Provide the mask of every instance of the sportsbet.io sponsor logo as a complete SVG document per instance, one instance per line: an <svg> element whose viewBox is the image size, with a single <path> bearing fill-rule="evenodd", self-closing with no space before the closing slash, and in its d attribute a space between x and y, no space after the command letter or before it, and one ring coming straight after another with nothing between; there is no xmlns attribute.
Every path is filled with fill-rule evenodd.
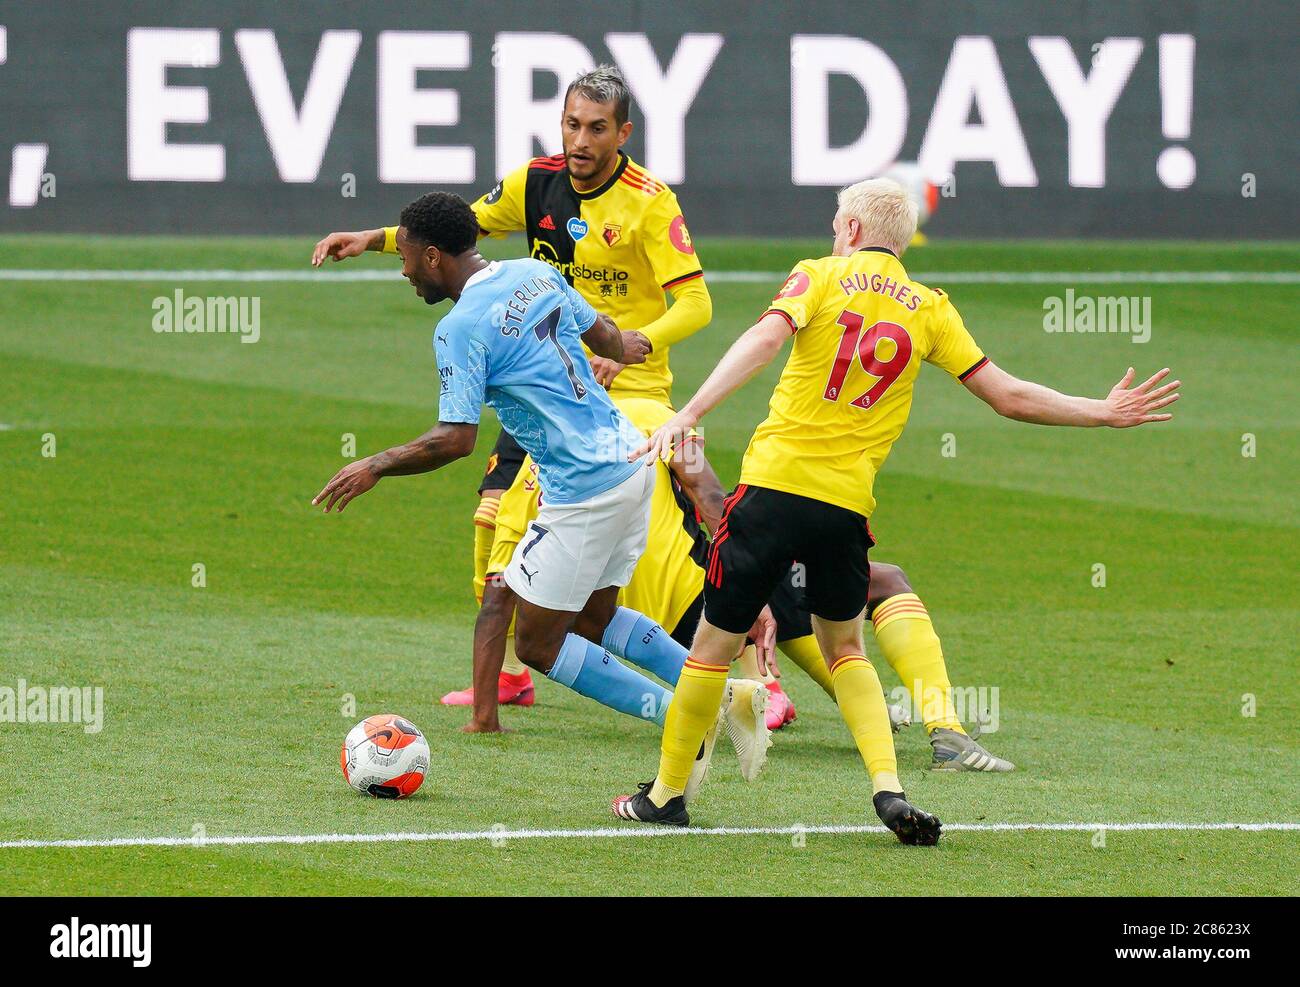
<svg viewBox="0 0 1300 987"><path fill-rule="evenodd" d="M151 965L152 926L148 924L81 923L79 917L73 916L67 924L56 924L51 927L50 957L56 958L83 959L89 958L106 959L130 959L133 967L143 968Z"/></svg>
<svg viewBox="0 0 1300 987"><path fill-rule="evenodd" d="M609 268L595 268L582 264L560 261L553 246L545 241L538 240L534 242L531 256L546 263L555 269L571 283L580 280L610 283L627 283L630 277L626 271Z"/></svg>

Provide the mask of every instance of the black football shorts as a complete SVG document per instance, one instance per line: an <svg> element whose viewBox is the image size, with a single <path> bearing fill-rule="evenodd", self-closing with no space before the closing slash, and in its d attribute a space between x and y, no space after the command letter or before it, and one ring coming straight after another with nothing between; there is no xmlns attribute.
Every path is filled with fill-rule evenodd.
<svg viewBox="0 0 1300 987"><path fill-rule="evenodd" d="M478 489L479 496L489 489L507 490L511 487L527 454L523 448L502 428L488 461L484 478Z"/></svg>
<svg viewBox="0 0 1300 987"><path fill-rule="evenodd" d="M777 625L776 642L784 642L812 635L811 619L805 605L804 590L806 571L803 565L797 561L776 586L769 600L769 605Z"/></svg>
<svg viewBox="0 0 1300 987"><path fill-rule="evenodd" d="M803 565L804 603L808 612L830 621L849 621L863 612L869 585L868 551L874 544L866 518L856 512L800 495L742 484L727 498L724 515L712 542L705 579L705 618L716 627L735 634L746 633L781 582L789 577L794 561Z"/></svg>

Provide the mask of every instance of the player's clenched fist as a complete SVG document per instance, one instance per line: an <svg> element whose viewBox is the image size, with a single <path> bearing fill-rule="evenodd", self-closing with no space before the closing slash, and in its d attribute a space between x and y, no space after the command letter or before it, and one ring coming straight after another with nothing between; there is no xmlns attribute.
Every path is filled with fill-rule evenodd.
<svg viewBox="0 0 1300 987"><path fill-rule="evenodd" d="M367 250L381 250L383 243L383 230L371 230L355 232L334 232L317 242L314 248L311 262L314 267L320 266L328 256L336 261L351 257L359 256ZM378 234L378 243L376 244L376 234Z"/></svg>
<svg viewBox="0 0 1300 987"><path fill-rule="evenodd" d="M380 477L371 470L371 461L374 457L369 457L349 464L340 470L335 475L312 501L313 506L325 503L324 512L328 513L336 503L340 514L351 500L375 486Z"/></svg>
<svg viewBox="0 0 1300 987"><path fill-rule="evenodd" d="M625 365L633 365L643 363L652 351L653 347L649 339L642 332L634 330L622 331L623 351L623 358L621 362Z"/></svg>
<svg viewBox="0 0 1300 987"><path fill-rule="evenodd" d="M1156 413L1178 400L1181 381L1177 380L1162 386L1156 386L1170 374L1169 368L1162 369L1140 385L1130 388L1135 375L1135 369L1130 367L1122 379L1114 386L1105 400L1109 414L1107 424L1117 428L1130 427L1145 423L1166 421L1172 419L1172 413Z"/></svg>

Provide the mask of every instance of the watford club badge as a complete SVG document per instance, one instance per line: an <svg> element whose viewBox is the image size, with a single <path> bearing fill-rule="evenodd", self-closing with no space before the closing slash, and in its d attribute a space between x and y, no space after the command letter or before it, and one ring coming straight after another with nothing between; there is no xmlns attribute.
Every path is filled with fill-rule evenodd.
<svg viewBox="0 0 1300 987"><path fill-rule="evenodd" d="M621 236L621 226L609 223L605 223L602 235L608 247L613 247Z"/></svg>

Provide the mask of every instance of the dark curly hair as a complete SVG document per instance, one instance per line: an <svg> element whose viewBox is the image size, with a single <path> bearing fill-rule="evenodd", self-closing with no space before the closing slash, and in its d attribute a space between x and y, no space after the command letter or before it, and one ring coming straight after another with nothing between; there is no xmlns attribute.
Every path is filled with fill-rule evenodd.
<svg viewBox="0 0 1300 987"><path fill-rule="evenodd" d="M452 193L437 191L424 194L406 206L401 212L400 223L406 229L408 237L423 244L431 245L448 254L459 255L475 247L480 228L473 210L463 199Z"/></svg>

